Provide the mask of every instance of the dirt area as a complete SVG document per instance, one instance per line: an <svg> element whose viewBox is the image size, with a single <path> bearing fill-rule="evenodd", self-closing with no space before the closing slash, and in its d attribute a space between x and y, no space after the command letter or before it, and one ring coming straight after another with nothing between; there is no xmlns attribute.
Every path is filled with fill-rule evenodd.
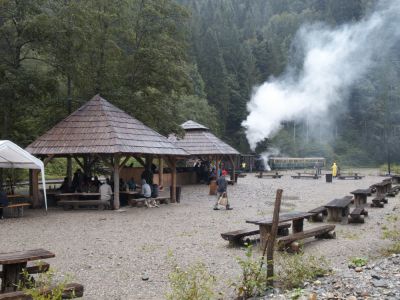
<svg viewBox="0 0 400 300"><path fill-rule="evenodd" d="M254 225L244 223L246 219L272 215L273 205L276 189L283 188L282 212L295 211L306 211L322 205L333 199L349 195L350 191L361 188L368 188L371 184L379 182L385 178L378 176L377 170L360 170L359 174L367 176L360 180L335 180L331 183L326 183L324 177L317 180L311 179L292 179L289 171L280 179L257 179L253 173L244 178L240 178L237 185L227 187L232 210L212 210L216 196L208 196L208 185L183 186L181 204L160 205L160 208L126 207L124 212L88 210L66 211L52 207L46 215L40 210L27 210L23 218L0 220L0 252L40 248L50 250L56 254L56 258L48 260L53 268L63 274L72 274L75 281L85 285L85 299L163 299L168 286L168 273L172 270L167 257L172 253L178 262L183 265L199 261L204 262L217 277L222 285L238 277L240 270L235 258L244 255L244 249L239 247L229 247L227 242L220 237L221 232L246 228L254 228ZM373 258L379 256L379 250L387 246L389 241L382 239L381 226L386 223L385 216L393 212L399 200L399 195L382 208L369 208L369 215L364 224L337 225L337 239L314 241L305 244L304 252L325 256L331 263L333 268L346 267L351 257L362 256ZM305 228L317 225L305 222ZM141 277L149 277L145 282Z"/></svg>

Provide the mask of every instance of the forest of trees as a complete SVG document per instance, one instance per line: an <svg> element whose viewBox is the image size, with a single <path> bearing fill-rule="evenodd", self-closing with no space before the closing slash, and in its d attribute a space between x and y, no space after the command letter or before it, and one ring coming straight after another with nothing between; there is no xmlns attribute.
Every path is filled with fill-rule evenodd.
<svg viewBox="0 0 400 300"><path fill-rule="evenodd" d="M181 131L178 125L189 118L209 126L218 135L244 153L250 151L241 123L247 116L246 104L250 99L253 88L273 76L279 76L285 69L293 52L293 37L303 23L324 22L333 26L359 20L374 7L375 0L109 0L2 0L0 4L0 125L1 139L10 139L24 147L97 93L162 134ZM400 161L400 119L397 115L400 111L400 44L392 52L387 63L371 70L366 77L353 87L347 107L331 130L333 138L328 141L319 135L309 135L309 124L287 122L275 137L259 145L257 151L261 152L270 147L279 148L283 154L297 156L324 156L351 165L368 165L385 163L389 154L392 161Z"/></svg>

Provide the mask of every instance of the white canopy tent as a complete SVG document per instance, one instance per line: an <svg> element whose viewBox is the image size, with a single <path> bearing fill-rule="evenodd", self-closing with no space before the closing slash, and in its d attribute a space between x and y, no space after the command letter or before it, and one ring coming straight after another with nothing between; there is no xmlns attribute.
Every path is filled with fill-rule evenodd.
<svg viewBox="0 0 400 300"><path fill-rule="evenodd" d="M41 171L42 178L42 182L44 194L45 204L46 212L47 210L47 203L46 188L45 179L44 166L43 162L39 159L31 155L31 154L12 142L7 140L0 140L0 168L15 168L38 169Z"/></svg>

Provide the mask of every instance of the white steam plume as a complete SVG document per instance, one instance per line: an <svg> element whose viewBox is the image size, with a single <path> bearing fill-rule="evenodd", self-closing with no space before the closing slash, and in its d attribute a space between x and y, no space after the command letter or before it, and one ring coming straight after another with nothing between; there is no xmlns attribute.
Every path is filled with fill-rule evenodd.
<svg viewBox="0 0 400 300"><path fill-rule="evenodd" d="M249 114L246 120L242 124L246 129L247 138L252 149L256 147L257 143L277 133L283 121L300 121L318 119L326 117L330 106L346 99L351 86L365 75L370 68L384 58L388 51L400 38L400 0L395 0L389 1L380 1L380 5L374 13L354 24L348 24L334 29L328 28L320 24L302 27L297 34L296 42L304 53L301 70L296 73L289 67L284 75L263 84L255 90L247 107Z"/></svg>

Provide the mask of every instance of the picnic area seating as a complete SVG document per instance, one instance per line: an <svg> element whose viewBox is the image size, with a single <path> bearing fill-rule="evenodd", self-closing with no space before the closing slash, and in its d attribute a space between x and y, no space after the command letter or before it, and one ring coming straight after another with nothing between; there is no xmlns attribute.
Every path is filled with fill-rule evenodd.
<svg viewBox="0 0 400 300"><path fill-rule="evenodd" d="M223 233L221 235L222 238L229 241L230 244L238 245L243 244L246 242L250 242L250 240L248 239L244 240L245 237L253 236L259 234L261 230L257 229L241 229L243 230L239 230ZM289 229L292 225L289 223L278 224L278 228L277 235L280 236L285 236L289 234Z"/></svg>
<svg viewBox="0 0 400 300"><path fill-rule="evenodd" d="M336 234L334 231L336 225L325 225L299 232L286 236L277 238L278 250L286 250L291 249L295 252L299 251L298 245L292 244L297 241L305 239L310 237L314 237L318 239L331 239L336 238Z"/></svg>
<svg viewBox="0 0 400 300"><path fill-rule="evenodd" d="M78 283L68 283L63 287L62 298L63 299L70 299L83 297L84 290L84 286ZM34 300L31 296L22 291L13 291L15 292L0 293L0 300ZM50 294L53 288L45 288L41 290L41 296L45 296Z"/></svg>
<svg viewBox="0 0 400 300"><path fill-rule="evenodd" d="M140 205L144 205L145 203L146 198L132 198L128 200L128 204L132 207ZM149 198L155 200L159 204L163 203L165 204L169 204L170 202L170 197L166 196L163 196L159 195L158 197L154 198Z"/></svg>
<svg viewBox="0 0 400 300"><path fill-rule="evenodd" d="M371 207L376 207L383 208L385 203L388 203L388 201L385 197L385 195L377 195L373 200L372 198L372 202Z"/></svg>
<svg viewBox="0 0 400 300"><path fill-rule="evenodd" d="M326 204L325 206L328 210L328 221L339 222L348 222L349 208L350 203L351 204L352 200L352 196L345 196L345 197L337 199L335 199Z"/></svg>
<svg viewBox="0 0 400 300"><path fill-rule="evenodd" d="M358 180L363 178L365 176L361 176L356 173L352 174L340 174L337 178L342 180L351 179Z"/></svg>
<svg viewBox="0 0 400 300"><path fill-rule="evenodd" d="M282 177L284 175L277 173L279 172L272 173L268 173L260 172L260 173L256 175L256 177L261 178L269 178L278 179Z"/></svg>
<svg viewBox="0 0 400 300"><path fill-rule="evenodd" d="M107 208L110 208L110 201L104 200L61 200L56 203L60 206L62 206L64 210L73 209L78 209L83 206L88 207L97 207L98 210L103 210Z"/></svg>
<svg viewBox="0 0 400 300"><path fill-rule="evenodd" d="M310 218L312 222L323 222L324 218L328 215L327 209L325 206L322 206L318 207L309 211L308 212L312 214L309 218L310 221Z"/></svg>
<svg viewBox="0 0 400 300"><path fill-rule="evenodd" d="M36 265L27 265L32 261L45 259L55 257L55 256L52 252L42 249L33 249L35 250L20 251L5 253L0 253L0 265L2 266L2 270L0 273L1 284L0 295L0 300L7 300L11 299L15 300L28 299L32 299L32 297L19 290L19 283L30 279L23 276L23 271L26 270L29 275L48 272L50 265L46 262L41 261ZM75 283L65 284L62 299L69 299L77 297L82 297L84 288L81 284ZM40 287L40 294L44 296L49 295L54 287Z"/></svg>
<svg viewBox="0 0 400 300"><path fill-rule="evenodd" d="M295 179L318 179L322 176L320 176L315 173L316 174L304 173L297 173L297 175L292 175L291 177Z"/></svg>
<svg viewBox="0 0 400 300"><path fill-rule="evenodd" d="M398 194L400 190L400 186L394 186L396 187L392 187L386 194L386 196L390 197L394 197Z"/></svg>
<svg viewBox="0 0 400 300"><path fill-rule="evenodd" d="M10 216L15 217L23 217L24 207L30 207L31 205L30 203L24 202L22 203L11 203L7 206L1 208L5 209L9 209L10 213Z"/></svg>
<svg viewBox="0 0 400 300"><path fill-rule="evenodd" d="M350 222L348 223L363 223L365 222L364 217L368 216L368 212L364 207L358 206L360 207L357 207L350 213L348 221Z"/></svg>

